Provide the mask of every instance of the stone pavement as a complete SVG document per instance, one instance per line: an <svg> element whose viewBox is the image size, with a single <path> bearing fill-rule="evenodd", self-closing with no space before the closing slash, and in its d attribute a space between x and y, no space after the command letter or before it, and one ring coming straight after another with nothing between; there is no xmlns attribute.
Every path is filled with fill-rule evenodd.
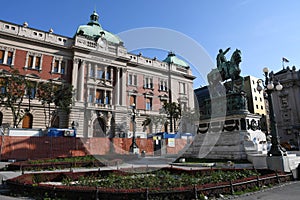
<svg viewBox="0 0 300 200"><path fill-rule="evenodd" d="M259 200L257 199L264 200L299 200L300 198L300 189L299 191L300 185L300 181L292 181L294 182L290 182L286 183L266 189L259 191L237 196L232 196L222 199L228 199L247 200Z"/></svg>

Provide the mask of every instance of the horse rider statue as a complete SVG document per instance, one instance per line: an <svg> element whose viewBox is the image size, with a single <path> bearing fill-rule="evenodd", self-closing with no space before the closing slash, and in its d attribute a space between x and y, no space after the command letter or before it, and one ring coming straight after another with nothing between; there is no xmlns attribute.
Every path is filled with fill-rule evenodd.
<svg viewBox="0 0 300 200"><path fill-rule="evenodd" d="M221 49L219 49L219 55L218 53L216 60L217 58L217 68L220 70L218 71L222 71L222 69L225 62L226 64L227 60L225 56L225 55L230 49L230 47L228 48L224 51Z"/></svg>

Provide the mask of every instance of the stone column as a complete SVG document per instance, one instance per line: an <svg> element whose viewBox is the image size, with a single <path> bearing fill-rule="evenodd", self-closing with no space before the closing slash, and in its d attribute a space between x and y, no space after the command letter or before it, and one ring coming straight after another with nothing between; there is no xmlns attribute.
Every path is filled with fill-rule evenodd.
<svg viewBox="0 0 300 200"><path fill-rule="evenodd" d="M78 69L79 59L75 58L74 60L73 58L73 63L72 78L72 85L73 87L76 92L76 100L78 100L78 92L77 88L78 76Z"/></svg>
<svg viewBox="0 0 300 200"><path fill-rule="evenodd" d="M90 90L91 89L87 88L87 102L90 103L92 103L92 101L90 102L89 100L90 94Z"/></svg>
<svg viewBox="0 0 300 200"><path fill-rule="evenodd" d="M112 92L110 90L109 95L109 104L112 105Z"/></svg>
<svg viewBox="0 0 300 200"><path fill-rule="evenodd" d="M14 65L16 54L16 50L14 48L13 52L12 63L12 65ZM25 65L26 67L27 62Z"/></svg>
<svg viewBox="0 0 300 200"><path fill-rule="evenodd" d="M118 105L119 105L119 101L120 97L119 99L120 87L120 68L117 68L116 84L115 87L115 104Z"/></svg>
<svg viewBox="0 0 300 200"><path fill-rule="evenodd" d="M108 104L106 102L106 98L107 92L108 91L104 90L104 94L103 97L104 95L104 99L103 102L104 100L103 104Z"/></svg>
<svg viewBox="0 0 300 200"><path fill-rule="evenodd" d="M107 71L107 66L104 66L104 83L106 83L107 79L106 81Z"/></svg>
<svg viewBox="0 0 300 200"><path fill-rule="evenodd" d="M96 86L93 91L94 91L94 94L93 101L91 102L96 103L96 93L97 95Z"/></svg>
<svg viewBox="0 0 300 200"><path fill-rule="evenodd" d="M36 69L35 62L36 64L36 56L34 54L32 64L32 69Z"/></svg>
<svg viewBox="0 0 300 200"><path fill-rule="evenodd" d="M59 60L58 71L60 74L61 72L61 66L62 60Z"/></svg>
<svg viewBox="0 0 300 200"><path fill-rule="evenodd" d="M122 86L121 91L121 104L122 106L126 106L126 95L127 97L126 92L126 78L127 74L126 73L126 69L123 68L122 71L122 76L121 83L122 81L121 88Z"/></svg>
<svg viewBox="0 0 300 200"><path fill-rule="evenodd" d="M4 56L3 59L4 57L3 64L7 64L7 60L8 54L7 48L4 53Z"/></svg>
<svg viewBox="0 0 300 200"><path fill-rule="evenodd" d="M84 74L85 70L84 70L86 63L87 62L83 61L80 67L79 75L78 78L79 76L78 93L79 97L78 100L79 102L83 102L84 100Z"/></svg>
<svg viewBox="0 0 300 200"><path fill-rule="evenodd" d="M112 85L113 83L113 67L111 67L110 70L110 78Z"/></svg>

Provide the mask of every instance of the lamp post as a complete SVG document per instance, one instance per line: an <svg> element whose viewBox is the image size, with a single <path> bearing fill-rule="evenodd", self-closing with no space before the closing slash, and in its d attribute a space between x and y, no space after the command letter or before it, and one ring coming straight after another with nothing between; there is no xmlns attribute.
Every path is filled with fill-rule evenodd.
<svg viewBox="0 0 300 200"><path fill-rule="evenodd" d="M266 66L263 70L265 78L265 81L264 81L260 79L257 81L257 89L259 92L263 90L263 88L264 87L265 90L267 94L267 98L269 105L269 109L271 128L271 144L272 144L271 148L268 153L268 156L281 156L286 155L286 153L284 149L280 146L279 139L275 117L274 110L273 111L272 97L271 95L273 91L278 90L276 91L280 91L284 88L283 87L277 80L274 80L273 73L274 72L269 73L269 70ZM260 85L261 82L263 86Z"/></svg>
<svg viewBox="0 0 300 200"><path fill-rule="evenodd" d="M139 149L136 143L136 116L138 115L135 104L133 103L131 107L132 107L132 118L133 130L132 143L130 147L130 152L135 154L139 154Z"/></svg>

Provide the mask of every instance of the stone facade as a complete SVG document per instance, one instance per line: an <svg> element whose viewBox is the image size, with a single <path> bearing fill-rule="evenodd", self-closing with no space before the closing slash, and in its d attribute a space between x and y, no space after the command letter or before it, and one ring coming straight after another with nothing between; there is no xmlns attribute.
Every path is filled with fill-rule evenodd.
<svg viewBox="0 0 300 200"><path fill-rule="evenodd" d="M138 114L136 118L136 132L141 135L149 133L165 131L163 122L157 127L146 127L141 125L148 116L166 116L161 110L163 104L167 102L177 102L185 110L194 110L193 76L190 68L177 63L159 60L129 53L121 40L116 36L104 30L94 37L86 35L87 31L102 29L98 21L98 15L94 12L91 16L91 21L86 25L80 26L73 38L62 36L54 33L52 29L47 32L30 28L27 23L19 25L4 21L0 21L0 70L7 71L17 69L31 80L39 83L48 81L50 79L59 83L66 82L72 84L74 91L74 102L69 115L63 115L51 104L52 114L51 118L57 117L59 126L63 128L70 127L75 124L77 129L77 137L99 137L120 136L124 134L128 136L132 135L133 130L131 114L132 110L131 104L135 103ZM23 111L30 105L30 113L33 118L32 128L45 128L45 119L41 103L35 97L30 101L26 96L23 103ZM12 118L10 111L1 106L1 124L11 124ZM28 66L29 61L33 63L39 63L39 66ZM167 56L175 56L173 53Z"/></svg>
<svg viewBox="0 0 300 200"><path fill-rule="evenodd" d="M277 79L283 85L283 89L280 91L274 91L272 94L273 99L274 111L276 118L278 134L280 135L280 143L289 142L299 147L300 140L299 136L300 130L300 112L299 114L300 106L300 70L298 70L294 67L287 67L274 74L275 79Z"/></svg>

